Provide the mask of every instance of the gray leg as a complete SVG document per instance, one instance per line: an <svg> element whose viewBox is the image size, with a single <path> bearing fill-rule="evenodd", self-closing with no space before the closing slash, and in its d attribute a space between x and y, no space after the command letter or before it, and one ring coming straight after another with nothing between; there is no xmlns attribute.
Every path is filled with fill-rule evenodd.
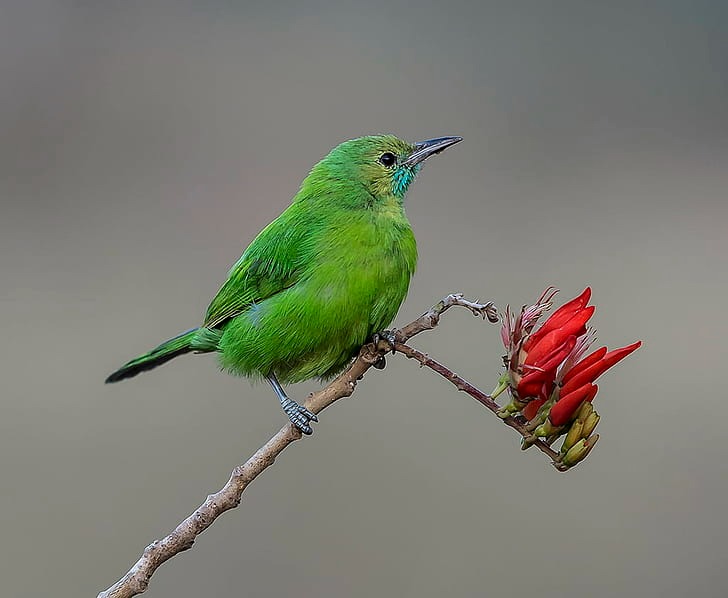
<svg viewBox="0 0 728 598"><path fill-rule="evenodd" d="M297 427L303 434L310 435L313 431L309 423L318 421L317 416L313 413L288 397L274 374L272 373L266 377L278 398L284 411L293 425Z"/></svg>

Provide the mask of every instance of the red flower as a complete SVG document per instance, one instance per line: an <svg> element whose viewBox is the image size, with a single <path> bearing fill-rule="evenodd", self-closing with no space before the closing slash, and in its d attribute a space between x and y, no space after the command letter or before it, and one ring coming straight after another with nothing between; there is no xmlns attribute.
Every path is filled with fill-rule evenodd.
<svg viewBox="0 0 728 598"><path fill-rule="evenodd" d="M584 356L595 337L594 330L586 327L596 308L587 305L591 297L591 290L588 286L582 293L556 310L540 327L536 326L539 319L550 307L556 291L548 288L534 305L522 308L518 315L513 314L508 307L503 317L501 336L507 352L505 359L506 370L493 393L494 397L508 388L512 397L511 402L499 410L498 415L505 418L518 413L528 421L522 447L527 448L540 437L549 439L549 446L561 435L565 435L558 459L565 468L573 467L587 456L599 438L599 434L592 434L600 418L591 404L599 389L595 382L600 375L641 346L641 341L609 352L604 346Z"/></svg>
<svg viewBox="0 0 728 598"><path fill-rule="evenodd" d="M549 306L553 294L548 289L535 305L522 310L518 318L513 318L507 311L502 333L504 343L509 350L509 369L511 373L511 387L515 398L522 403L534 400L547 400L553 390L558 368L574 350L580 338L587 333L586 323L594 313L594 306L586 306L591 295L591 289L587 287L582 294L555 311L539 328L534 331L536 320Z"/></svg>
<svg viewBox="0 0 728 598"><path fill-rule="evenodd" d="M584 401L592 401L597 392L598 387L592 383L604 372L641 346L641 340L630 345L608 352L606 347L601 347L572 366L569 370L564 373L559 392L559 398L549 412L549 418L553 426L560 426L569 422Z"/></svg>

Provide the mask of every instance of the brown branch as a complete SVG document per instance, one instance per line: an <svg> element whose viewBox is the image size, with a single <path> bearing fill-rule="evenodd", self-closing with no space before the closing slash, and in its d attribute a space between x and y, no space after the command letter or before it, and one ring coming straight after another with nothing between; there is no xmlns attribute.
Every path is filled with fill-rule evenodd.
<svg viewBox="0 0 728 598"><path fill-rule="evenodd" d="M146 547L141 557L123 577L108 589L99 593L97 598L129 598L145 591L154 572L165 562L179 553L192 547L197 536L207 529L224 512L238 506L245 489L255 478L274 462L278 455L289 445L303 436L299 430L289 424L281 429L246 462L233 470L229 480L222 489L211 495L189 516L164 538L156 540ZM376 343L365 345L348 369L323 389L310 395L305 404L306 408L318 414L340 398L347 397L353 393L357 383L371 367L380 363L383 355L393 347L389 340L383 339ZM497 322L497 313L492 303L482 304L466 301L461 294L453 294L446 297L417 319L392 334L393 339L401 343L424 331L433 329L438 324L440 316L451 307L460 306L470 310L473 314Z"/></svg>
<svg viewBox="0 0 728 598"><path fill-rule="evenodd" d="M491 397L480 390L445 366L434 360L422 352L403 343L395 341L393 347L395 351L401 353L438 373L453 384L459 390L468 394L495 414L499 415L500 407ZM525 419L520 416L509 416L502 419L503 423L517 431L524 438L528 438L531 444L551 458L553 466L560 471L565 471L570 469L559 461L560 454L552 449L546 442L540 439L535 439L532 433L527 429Z"/></svg>

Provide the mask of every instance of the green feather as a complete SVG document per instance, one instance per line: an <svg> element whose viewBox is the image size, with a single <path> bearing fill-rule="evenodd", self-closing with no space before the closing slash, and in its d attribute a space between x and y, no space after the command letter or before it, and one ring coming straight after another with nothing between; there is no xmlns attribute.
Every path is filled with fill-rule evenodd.
<svg viewBox="0 0 728 598"><path fill-rule="evenodd" d="M416 241L404 211L403 198L421 164L407 166L405 160L417 147L390 135L365 137L342 143L312 169L288 208L256 237L234 266L207 311L202 327L184 334L129 362L106 380L110 383L152 368L186 352L217 352L223 368L234 374L255 377L276 374L282 382L295 382L314 377L327 378L343 369L361 345L391 323L405 297L417 263ZM396 156L400 165L386 166L380 158L387 152Z"/></svg>
<svg viewBox="0 0 728 598"><path fill-rule="evenodd" d="M135 376L140 373L154 368L180 355L193 351L191 342L199 329L193 329L166 341L150 351L128 362L116 371L107 377L105 383L111 383Z"/></svg>

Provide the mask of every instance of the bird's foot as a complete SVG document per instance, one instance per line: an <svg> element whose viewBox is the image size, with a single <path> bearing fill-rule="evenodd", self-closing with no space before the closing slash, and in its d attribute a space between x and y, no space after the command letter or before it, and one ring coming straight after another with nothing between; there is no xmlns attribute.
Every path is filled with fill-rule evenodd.
<svg viewBox="0 0 728 598"><path fill-rule="evenodd" d="M312 434L311 422L318 422L317 416L312 412L286 396L285 400L281 401L281 405L284 411L293 425L299 429L304 434L308 435Z"/></svg>
<svg viewBox="0 0 728 598"><path fill-rule="evenodd" d="M397 330L384 330L384 331L375 333L373 336L373 345L378 346L382 340L387 343L391 349L394 354L394 346L397 340Z"/></svg>

